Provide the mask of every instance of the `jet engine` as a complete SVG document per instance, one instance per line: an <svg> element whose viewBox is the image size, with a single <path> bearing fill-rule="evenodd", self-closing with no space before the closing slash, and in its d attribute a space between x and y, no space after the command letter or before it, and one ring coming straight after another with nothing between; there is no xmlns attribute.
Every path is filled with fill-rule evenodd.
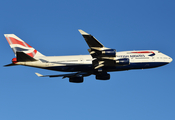
<svg viewBox="0 0 175 120"><path fill-rule="evenodd" d="M96 75L96 79L99 80L109 80L110 78L110 74L109 74L106 72L102 72L97 74Z"/></svg>
<svg viewBox="0 0 175 120"><path fill-rule="evenodd" d="M101 56L104 57L102 56L107 57L116 57L116 50L114 49L107 49L102 51L101 52Z"/></svg>
<svg viewBox="0 0 175 120"><path fill-rule="evenodd" d="M89 49L89 51L93 58L94 57L116 57L116 50L115 49L111 49L99 50L101 51L94 49Z"/></svg>
<svg viewBox="0 0 175 120"><path fill-rule="evenodd" d="M69 82L76 83L82 83L84 81L83 77L70 77L69 80Z"/></svg>
<svg viewBox="0 0 175 120"><path fill-rule="evenodd" d="M119 65L124 66L125 65L129 65L130 63L128 58L122 58L117 60L116 59L116 64Z"/></svg>

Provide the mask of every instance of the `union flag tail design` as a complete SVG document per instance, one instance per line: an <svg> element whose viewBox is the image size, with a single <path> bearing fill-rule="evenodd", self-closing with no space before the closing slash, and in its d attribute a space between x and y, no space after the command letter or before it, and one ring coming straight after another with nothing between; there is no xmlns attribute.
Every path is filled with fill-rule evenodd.
<svg viewBox="0 0 175 120"><path fill-rule="evenodd" d="M15 54L15 57L17 52L22 52L28 55L33 58L35 58L41 56L45 56L43 55L35 49L29 45L21 39L14 34L4 34L4 35L6 38L10 46Z"/></svg>

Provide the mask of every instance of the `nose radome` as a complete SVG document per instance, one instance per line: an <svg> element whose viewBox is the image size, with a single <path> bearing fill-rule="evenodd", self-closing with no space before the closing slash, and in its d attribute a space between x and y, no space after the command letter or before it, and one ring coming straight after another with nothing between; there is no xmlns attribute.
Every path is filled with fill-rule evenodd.
<svg viewBox="0 0 175 120"><path fill-rule="evenodd" d="M173 60L170 56L169 59L169 63L173 61Z"/></svg>

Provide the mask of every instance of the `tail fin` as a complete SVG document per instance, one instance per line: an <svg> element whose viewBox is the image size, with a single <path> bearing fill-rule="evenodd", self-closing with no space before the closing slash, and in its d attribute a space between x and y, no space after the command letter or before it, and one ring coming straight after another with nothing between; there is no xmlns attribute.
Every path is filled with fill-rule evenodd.
<svg viewBox="0 0 175 120"><path fill-rule="evenodd" d="M4 34L4 35L6 38L10 46L15 54L15 56L17 56L17 52L22 52L28 55L33 58L41 56L45 56L39 52L35 49L22 40L14 34Z"/></svg>

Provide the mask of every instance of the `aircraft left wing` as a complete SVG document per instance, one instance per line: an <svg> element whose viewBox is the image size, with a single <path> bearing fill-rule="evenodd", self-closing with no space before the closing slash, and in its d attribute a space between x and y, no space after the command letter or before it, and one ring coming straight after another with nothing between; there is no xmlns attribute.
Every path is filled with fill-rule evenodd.
<svg viewBox="0 0 175 120"><path fill-rule="evenodd" d="M79 30L79 31L82 35L87 43L90 49L88 49L88 50L90 54L94 59L92 62L92 63L94 67L94 69L98 69L103 67L106 66L111 66L115 65L116 61L115 59L116 55L116 50L114 49L108 48L106 47L101 43L94 37L91 35L87 33L82 30Z"/></svg>
<svg viewBox="0 0 175 120"><path fill-rule="evenodd" d="M78 72L76 73L65 74L53 75L43 75L39 73L34 73L39 77L62 77L64 78L69 77L67 78L73 77L82 76L82 77L91 75L91 73L85 72Z"/></svg>

